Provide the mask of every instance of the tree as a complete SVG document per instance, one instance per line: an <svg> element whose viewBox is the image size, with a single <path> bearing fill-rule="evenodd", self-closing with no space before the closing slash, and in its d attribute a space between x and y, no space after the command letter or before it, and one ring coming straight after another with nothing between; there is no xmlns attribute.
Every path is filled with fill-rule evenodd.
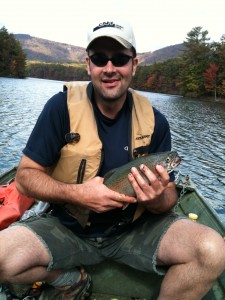
<svg viewBox="0 0 225 300"><path fill-rule="evenodd" d="M0 76L8 77L25 78L26 76L26 57L19 42L15 38L13 34L9 34L6 28L2 27L0 30Z"/></svg>
<svg viewBox="0 0 225 300"><path fill-rule="evenodd" d="M214 93L215 100L216 100L217 94L217 71L220 68L213 64L210 64L209 68L203 73L204 79L204 85L206 90L210 92L213 91Z"/></svg>
<svg viewBox="0 0 225 300"><path fill-rule="evenodd" d="M185 49L182 57L183 61L183 70L181 75L182 79L182 86L183 94L192 96L197 97L203 95L205 92L203 75L202 75L208 66L213 53L209 44L208 32L207 30L202 30L202 27L195 27L188 33L185 43Z"/></svg>
<svg viewBox="0 0 225 300"><path fill-rule="evenodd" d="M221 95L225 95L225 80L223 80L221 86Z"/></svg>
<svg viewBox="0 0 225 300"><path fill-rule="evenodd" d="M225 96L224 84L225 80L225 35L223 35L220 40L222 42L216 44L215 53L215 63L218 67L219 65L219 69L217 77L217 86L218 86L217 90L219 95L221 96Z"/></svg>

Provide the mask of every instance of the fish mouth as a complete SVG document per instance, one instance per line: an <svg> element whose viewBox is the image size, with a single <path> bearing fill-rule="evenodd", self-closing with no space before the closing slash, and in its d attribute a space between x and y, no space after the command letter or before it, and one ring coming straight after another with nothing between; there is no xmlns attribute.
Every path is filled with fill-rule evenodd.
<svg viewBox="0 0 225 300"><path fill-rule="evenodd" d="M170 174L181 162L181 157L178 156L171 162L170 167L168 170L168 174Z"/></svg>

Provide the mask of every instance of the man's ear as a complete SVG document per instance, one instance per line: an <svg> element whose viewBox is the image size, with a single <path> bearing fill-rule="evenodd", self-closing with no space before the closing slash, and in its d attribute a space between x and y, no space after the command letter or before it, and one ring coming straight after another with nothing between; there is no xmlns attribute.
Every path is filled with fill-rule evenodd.
<svg viewBox="0 0 225 300"><path fill-rule="evenodd" d="M132 76L135 76L138 64L138 58L135 57L133 60L133 67Z"/></svg>
<svg viewBox="0 0 225 300"><path fill-rule="evenodd" d="M90 77L91 74L90 73L90 60L88 56L86 58L86 67L87 73Z"/></svg>

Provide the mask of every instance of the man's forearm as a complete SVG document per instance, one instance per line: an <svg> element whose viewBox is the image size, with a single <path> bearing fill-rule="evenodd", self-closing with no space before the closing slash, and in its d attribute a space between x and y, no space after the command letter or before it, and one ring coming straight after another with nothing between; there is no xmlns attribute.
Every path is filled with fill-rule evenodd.
<svg viewBox="0 0 225 300"><path fill-rule="evenodd" d="M62 201L70 202L70 192L72 189L71 185L60 182L55 180L47 174L44 171L30 168L22 168L24 169L19 169L16 175L16 186L19 192L43 201L50 202L58 202Z"/></svg>

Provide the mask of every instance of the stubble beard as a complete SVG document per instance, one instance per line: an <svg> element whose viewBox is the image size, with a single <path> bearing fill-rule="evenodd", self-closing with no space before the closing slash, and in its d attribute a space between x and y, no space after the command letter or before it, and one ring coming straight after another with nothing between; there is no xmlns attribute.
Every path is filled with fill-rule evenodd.
<svg viewBox="0 0 225 300"><path fill-rule="evenodd" d="M101 90L99 95L103 102L106 103L114 103L120 101L127 92L117 91L111 91L105 92Z"/></svg>
<svg viewBox="0 0 225 300"><path fill-rule="evenodd" d="M99 100L105 103L115 103L121 100L126 98L128 88L129 88L128 84L126 87L120 87L122 86L115 88L101 88L101 86L95 87L95 91L98 96Z"/></svg>

